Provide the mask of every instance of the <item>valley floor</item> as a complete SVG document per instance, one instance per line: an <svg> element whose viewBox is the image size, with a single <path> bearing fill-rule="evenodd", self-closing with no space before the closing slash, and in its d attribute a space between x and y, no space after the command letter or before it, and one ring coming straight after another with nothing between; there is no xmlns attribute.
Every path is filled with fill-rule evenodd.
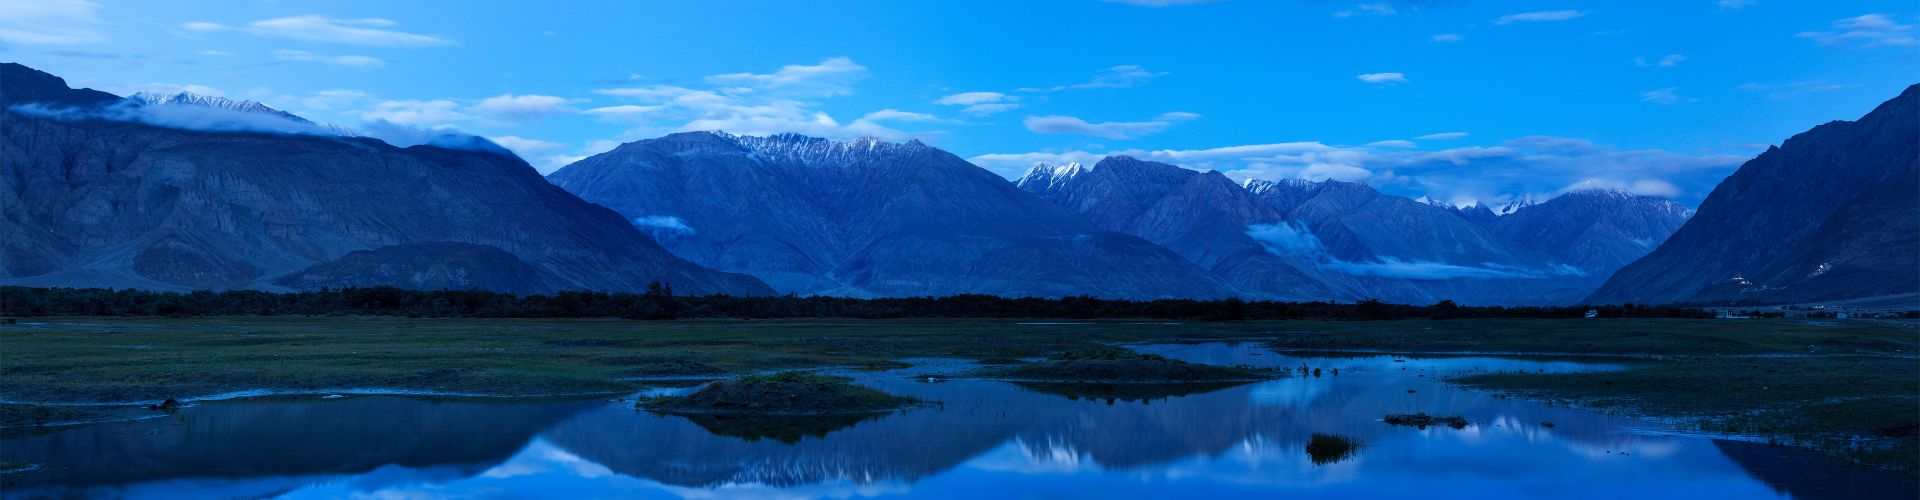
<svg viewBox="0 0 1920 500"><path fill-rule="evenodd" d="M1424 356L1484 354L1593 358L1636 365L1627 371L1559 374L1493 373L1453 379L1458 384L1607 411L1671 419L1700 430L1828 450L1864 462L1914 472L1920 450L1920 322L1867 320L1685 320L1649 319L1542 320L1264 321L1181 323L1117 320L753 320L630 321L607 319L465 319L341 317L93 318L20 318L17 324L0 324L0 426L14 427L141 415L147 403L278 393L389 392L430 395L530 397L622 393L639 389L646 379L711 377L782 369L833 366L890 368L919 357L1026 358L1103 343L1164 342L1229 339L1263 343L1284 351L1391 353Z"/></svg>

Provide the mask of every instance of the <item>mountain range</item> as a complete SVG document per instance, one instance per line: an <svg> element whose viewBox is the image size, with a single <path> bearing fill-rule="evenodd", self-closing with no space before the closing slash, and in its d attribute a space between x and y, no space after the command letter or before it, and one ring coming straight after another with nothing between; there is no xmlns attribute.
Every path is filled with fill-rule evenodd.
<svg viewBox="0 0 1920 500"><path fill-rule="evenodd" d="M287 290L379 285L424 289L482 289L524 294L572 290L635 291L661 281L682 292L751 295L782 293L872 297L972 294L1143 299L1238 297L1281 300L1381 300L1422 305L1447 300L1474 305L1808 301L1920 291L1920 176L1915 176L1918 99L1913 88L1858 121L1824 124L1758 156L1719 186L1696 213L1672 201L1617 191L1576 191L1493 206L1455 206L1385 194L1359 183L1289 179L1235 181L1222 174L1116 155L1093 164L1039 165L1014 183L926 143L690 132L632 142L573 163L545 177L504 148L477 137L432 133L404 148L253 102L185 94L120 96L68 86L53 75L8 62L0 73L0 285Z"/></svg>
<svg viewBox="0 0 1920 500"><path fill-rule="evenodd" d="M944 295L967 293L1051 297L1078 295L1141 299L1225 297L1235 292L1177 254L1136 237L1100 229L1080 216L1025 193L998 176L949 153L917 142L891 143L871 139L836 141L792 135L753 137L706 132L692 132L633 142L564 167L548 177L553 183L589 201L609 207L641 226L648 227L674 253L711 268L757 276L781 292L862 297Z"/></svg>
<svg viewBox="0 0 1920 500"><path fill-rule="evenodd" d="M206 106L217 101L145 102L67 86L61 78L10 62L0 67L0 223L0 283L39 286L102 286L162 289L290 289L381 284L430 289L487 289L527 293L581 289L637 292L656 280L693 293L765 294L772 291L753 277L712 271L673 256L614 212L581 200L552 185L522 160L477 138L449 139L445 144L397 147L369 138L224 130L206 131L156 125L139 119L150 107L176 105Z"/></svg>
<svg viewBox="0 0 1920 500"><path fill-rule="evenodd" d="M1134 234L1174 250L1244 291L1278 298L1315 297L1353 300L1372 298L1395 302L1427 304L1442 300L1495 305L1569 303L1591 291L1607 274L1650 250L1686 220L1690 212L1671 201L1608 191L1574 192L1543 203L1516 207L1503 216L1483 207L1453 208L1380 193L1363 183L1251 180L1239 186L1217 172L1204 172L1117 155L1091 165L1037 166L1017 182L1023 189L1082 214L1104 228Z"/></svg>

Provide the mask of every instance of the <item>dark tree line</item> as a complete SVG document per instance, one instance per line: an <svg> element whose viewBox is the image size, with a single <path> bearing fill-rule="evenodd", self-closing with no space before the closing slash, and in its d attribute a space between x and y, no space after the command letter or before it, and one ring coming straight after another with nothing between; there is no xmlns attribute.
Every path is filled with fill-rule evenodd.
<svg viewBox="0 0 1920 500"><path fill-rule="evenodd" d="M656 284L643 293L568 292L527 296L481 291L424 291L385 287L351 288L281 293L243 290L178 293L125 289L0 287L0 316L118 316L367 315L436 317L541 318L612 317L634 319L725 318L1131 318L1202 320L1288 319L1390 320L1412 318L1582 318L1590 308L1603 317L1711 318L1714 314L1706 310L1661 306L1493 307L1460 306L1449 300L1426 306L1394 304L1371 300L1354 303L1174 299L1143 301L1072 297L1054 299L1012 298L984 295L864 299L789 295L767 297L677 296L669 286Z"/></svg>

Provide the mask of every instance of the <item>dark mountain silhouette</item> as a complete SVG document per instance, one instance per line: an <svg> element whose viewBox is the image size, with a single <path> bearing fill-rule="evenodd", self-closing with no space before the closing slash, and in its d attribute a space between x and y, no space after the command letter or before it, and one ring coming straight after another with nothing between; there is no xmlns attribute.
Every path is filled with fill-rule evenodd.
<svg viewBox="0 0 1920 500"><path fill-rule="evenodd" d="M368 138L230 131L209 132L148 124L135 119L142 105L97 91L69 89L62 79L18 64L0 66L0 207L0 283L40 286L101 286L180 290L387 284L412 287L473 286L513 291L568 289L638 291L657 280L691 293L765 294L772 291L752 277L716 272L675 257L611 211L583 201L547 183L528 164L496 147L462 149L427 144L402 148ZM465 278L445 273L465 266ZM468 145L487 146L475 137Z"/></svg>
<svg viewBox="0 0 1920 500"><path fill-rule="evenodd" d="M1856 121L1833 121L1792 137L1749 161L1714 189L1686 225L1650 254L1620 270L1588 299L1596 303L1793 303L1920 292L1920 86L1916 84Z"/></svg>
<svg viewBox="0 0 1920 500"><path fill-rule="evenodd" d="M862 296L912 296L968 293L1048 297L1089 295L1112 298L1202 298L1229 295L1232 290L1171 251L1136 237L1104 230L1077 215L1032 196L991 173L946 152L917 142L891 143L870 139L840 142L794 135L754 137L695 131L635 142L569 165L549 176L550 181L588 200L612 208L639 225L649 227L677 254L712 268L755 275L784 292Z"/></svg>

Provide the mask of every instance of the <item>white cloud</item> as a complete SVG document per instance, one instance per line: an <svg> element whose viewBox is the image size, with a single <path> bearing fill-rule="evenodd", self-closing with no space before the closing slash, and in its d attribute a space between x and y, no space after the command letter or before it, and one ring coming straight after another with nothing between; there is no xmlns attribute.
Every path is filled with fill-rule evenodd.
<svg viewBox="0 0 1920 500"><path fill-rule="evenodd" d="M376 18L340 19L317 15L303 15L259 20L242 27L232 27L216 23L201 21L184 23L180 26L186 30L208 32L235 30L258 36L277 37L311 42L383 47L423 47L457 45L454 41L440 37L388 29L398 24L394 21Z"/></svg>
<svg viewBox="0 0 1920 500"><path fill-rule="evenodd" d="M107 38L99 32L98 4L88 0L0 0L0 42L33 45L63 45L107 42Z"/></svg>
<svg viewBox="0 0 1920 500"><path fill-rule="evenodd" d="M1717 0L1717 5L1724 10L1739 10L1753 5L1758 2L1754 0Z"/></svg>
<svg viewBox="0 0 1920 500"><path fill-rule="evenodd" d="M1423 135L1414 138L1417 140L1449 140L1462 138L1468 136L1468 133L1464 132L1446 132Z"/></svg>
<svg viewBox="0 0 1920 500"><path fill-rule="evenodd" d="M829 97L849 95L853 84L869 76L868 68L855 63L848 57L833 57L814 65L788 65L771 74L737 73L708 76L705 81L710 84L725 86L735 86L750 90L800 97Z"/></svg>
<svg viewBox="0 0 1920 500"><path fill-rule="evenodd" d="M1821 45L1859 48L1902 47L1920 45L1920 39L1915 38L1916 27L1912 24L1902 24L1883 14L1870 13L1859 16L1833 21L1833 31L1814 31L1798 33L1798 37L1810 39Z"/></svg>
<svg viewBox="0 0 1920 500"><path fill-rule="evenodd" d="M942 97L934 101L935 105L954 106L963 106L962 113L978 116L987 116L1019 107L1019 97L997 92L963 92Z"/></svg>
<svg viewBox="0 0 1920 500"><path fill-rule="evenodd" d="M681 131L720 130L738 134L757 135L792 133L837 139L869 136L892 141L930 137L937 132L907 132L882 123L934 122L931 115L893 110L879 110L845 124L819 109L813 99L850 95L854 83L867 77L868 69L844 57L834 57L815 65L790 65L770 74L737 73L714 75L701 80L711 87L701 88L672 85L654 85L597 89L594 93L622 98L633 103L596 107L584 112L605 120L635 125L619 137L636 139Z"/></svg>
<svg viewBox="0 0 1920 500"><path fill-rule="evenodd" d="M1559 193L1594 190L1609 190L1622 191L1637 195L1670 198L1680 195L1683 191L1677 186L1664 180L1654 179L1621 180L1615 179L1587 178L1573 183L1557 191Z"/></svg>
<svg viewBox="0 0 1920 500"><path fill-rule="evenodd" d="M1162 114L1152 120L1136 122L1106 122L1092 123L1076 117L1058 115L1040 116L1028 116L1022 122L1029 131L1045 134L1061 134L1093 136L1119 140L1131 139L1160 132L1176 122L1196 119L1200 115L1184 112L1172 112Z"/></svg>
<svg viewBox="0 0 1920 500"><path fill-rule="evenodd" d="M1403 73L1393 72L1385 72L1383 73L1373 73L1357 75L1356 78L1364 82L1377 85L1387 85L1408 83L1409 81Z"/></svg>
<svg viewBox="0 0 1920 500"><path fill-rule="evenodd" d="M350 89L328 89L304 95L283 95L275 98L275 103L287 105L290 111L297 110L330 111L350 108L371 98L370 94L362 91Z"/></svg>
<svg viewBox="0 0 1920 500"><path fill-rule="evenodd" d="M560 143L508 135L490 136L486 138L497 144L510 150L533 166L543 175L550 173L583 157L564 154L566 146Z"/></svg>
<svg viewBox="0 0 1920 500"><path fill-rule="evenodd" d="M383 121L410 127L439 128L450 128L453 122L469 120L473 117L460 111L460 105L452 100L440 99L436 100L397 100L383 101L375 105L374 109L361 112L361 118L370 121Z"/></svg>
<svg viewBox="0 0 1920 500"><path fill-rule="evenodd" d="M1443 33L1434 35L1430 38L1435 42L1448 43L1458 42L1463 40L1463 36L1457 33Z"/></svg>
<svg viewBox="0 0 1920 500"><path fill-rule="evenodd" d="M1152 72L1139 65L1121 65L1108 68L1095 75L1092 80L1084 83L1057 86L1045 88L1028 88L1016 89L1021 92L1054 92L1068 90L1105 88L1125 88L1143 85L1155 78L1167 75L1167 72Z"/></svg>
<svg viewBox="0 0 1920 500"><path fill-rule="evenodd" d="M516 136L504 135L502 136L489 136L488 139L515 152L524 158L530 158L552 154L564 150L565 146L559 143L541 140L524 138Z"/></svg>
<svg viewBox="0 0 1920 500"><path fill-rule="evenodd" d="M1693 99L1686 98L1680 95L1675 87L1670 87L1641 92L1641 101L1646 102L1663 105L1668 105L1683 102L1689 102Z"/></svg>
<svg viewBox="0 0 1920 500"><path fill-rule="evenodd" d="M648 215L632 219L632 223L639 228L683 234L692 234L696 232L678 216L654 215ZM656 237L661 236L656 233Z"/></svg>
<svg viewBox="0 0 1920 500"><path fill-rule="evenodd" d="M1414 142L1406 140L1399 140L1385 140L1369 143L1365 146L1380 148L1414 148L1418 146Z"/></svg>
<svg viewBox="0 0 1920 500"><path fill-rule="evenodd" d="M1356 4L1352 9L1337 11L1333 15L1338 18L1344 18L1362 15L1392 15L1398 12L1396 8L1385 2L1377 2L1375 3L1366 3Z"/></svg>
<svg viewBox="0 0 1920 500"><path fill-rule="evenodd" d="M1564 21L1584 16L1586 12L1575 10L1558 10L1554 11L1541 11L1512 14L1500 17L1492 22L1497 25L1504 25L1521 22Z"/></svg>
<svg viewBox="0 0 1920 500"><path fill-rule="evenodd" d="M319 62L336 65L354 67L376 67L384 64L383 60L369 56L355 55L348 55L332 56L297 50L276 50L273 54L275 58L286 61L304 61Z"/></svg>
<svg viewBox="0 0 1920 500"><path fill-rule="evenodd" d="M1671 54L1654 61L1650 61L1644 58L1633 58L1634 66L1645 67L1651 66L1666 67L1676 67L1682 62L1686 60L1686 56L1679 54Z"/></svg>
<svg viewBox="0 0 1920 500"><path fill-rule="evenodd" d="M471 112L499 119L524 119L574 111L567 105L577 101L556 96L503 94L498 96L488 97L467 109Z"/></svg>
<svg viewBox="0 0 1920 500"><path fill-rule="evenodd" d="M1810 80L1780 84L1745 83L1737 87L1739 90L1751 92L1764 92L1768 99L1785 99L1799 97L1810 94L1829 92L1857 87L1857 84L1848 84L1836 83L1820 80Z"/></svg>

